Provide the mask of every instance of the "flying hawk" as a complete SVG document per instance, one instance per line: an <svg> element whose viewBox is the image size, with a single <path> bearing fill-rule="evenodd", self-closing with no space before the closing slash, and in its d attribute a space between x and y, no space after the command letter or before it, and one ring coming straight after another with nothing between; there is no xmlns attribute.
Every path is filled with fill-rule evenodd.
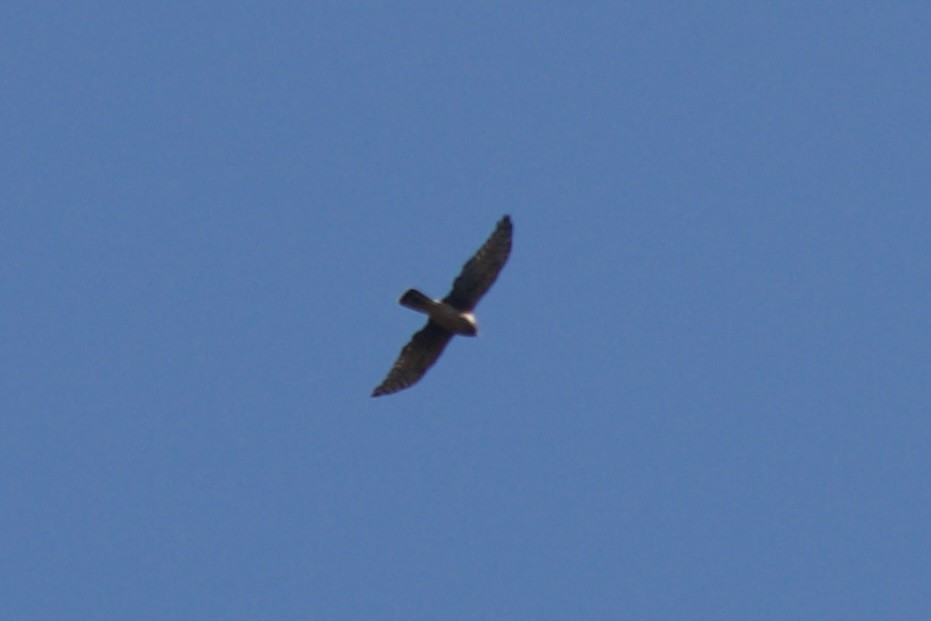
<svg viewBox="0 0 931 621"><path fill-rule="evenodd" d="M511 251L513 227L509 216L505 215L497 224L495 230L473 257L467 261L448 295L441 300L433 300L413 288L405 292L399 301L401 305L426 314L430 317L426 324L403 349L384 381L372 393L373 397L390 394L409 387L421 379L426 372L437 360L448 343L454 335L477 336L478 328L472 311L494 282L507 260Z"/></svg>

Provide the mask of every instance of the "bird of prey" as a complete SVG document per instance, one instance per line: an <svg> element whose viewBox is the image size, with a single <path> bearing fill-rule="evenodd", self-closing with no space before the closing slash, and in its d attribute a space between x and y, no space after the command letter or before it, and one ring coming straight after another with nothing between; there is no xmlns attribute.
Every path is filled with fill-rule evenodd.
<svg viewBox="0 0 931 621"><path fill-rule="evenodd" d="M414 289L407 290L398 301L401 305L426 314L429 318L425 326L413 336L410 342L405 346L383 382L372 393L373 397L390 394L409 387L421 379L426 372L436 361L454 335L477 336L478 330L472 310L492 285L508 259L511 250L513 229L510 217L506 215L498 222L494 231L472 258L467 261L448 295L441 300L435 300Z"/></svg>

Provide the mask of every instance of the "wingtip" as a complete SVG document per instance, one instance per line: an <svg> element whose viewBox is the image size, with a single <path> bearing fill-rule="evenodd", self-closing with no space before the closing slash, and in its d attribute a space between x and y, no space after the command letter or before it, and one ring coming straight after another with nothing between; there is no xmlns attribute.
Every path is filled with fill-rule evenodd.
<svg viewBox="0 0 931 621"><path fill-rule="evenodd" d="M385 385L380 385L374 389L371 394L371 398L374 398L392 394L398 390L398 389L390 387L386 387Z"/></svg>

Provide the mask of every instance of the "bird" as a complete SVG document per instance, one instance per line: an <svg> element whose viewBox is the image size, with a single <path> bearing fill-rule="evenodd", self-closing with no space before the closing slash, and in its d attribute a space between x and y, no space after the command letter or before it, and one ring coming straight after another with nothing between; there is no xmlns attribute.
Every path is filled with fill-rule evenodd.
<svg viewBox="0 0 931 621"><path fill-rule="evenodd" d="M400 354L382 383L374 389L371 396L376 397L391 394L410 387L420 380L439 357L454 335L477 336L478 329L473 310L495 281L508 259L512 248L513 226L509 215L504 215L498 222L495 229L481 247L464 265L447 296L440 300L430 298L416 289L408 289L399 300L400 305L428 315L428 321L401 350Z"/></svg>

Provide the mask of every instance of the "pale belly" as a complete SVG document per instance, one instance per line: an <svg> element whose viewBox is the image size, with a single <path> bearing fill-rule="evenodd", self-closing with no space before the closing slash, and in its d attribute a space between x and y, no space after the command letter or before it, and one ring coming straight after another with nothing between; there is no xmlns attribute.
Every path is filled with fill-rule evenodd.
<svg viewBox="0 0 931 621"><path fill-rule="evenodd" d="M477 334L477 327L474 318L471 313L463 313L452 307L446 304L438 303L431 308L429 312L431 319L446 329L456 334L468 336L473 336Z"/></svg>

